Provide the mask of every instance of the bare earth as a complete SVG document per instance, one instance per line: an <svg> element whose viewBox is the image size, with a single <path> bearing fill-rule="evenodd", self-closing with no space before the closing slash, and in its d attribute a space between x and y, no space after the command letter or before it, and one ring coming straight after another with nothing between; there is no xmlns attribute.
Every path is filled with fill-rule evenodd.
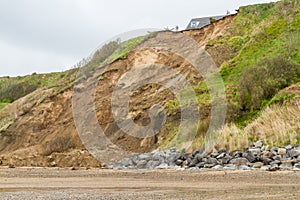
<svg viewBox="0 0 300 200"><path fill-rule="evenodd" d="M96 169L91 169L87 170L83 169L73 171L69 169L47 168L18 168L14 169L0 168L0 199L105 199L186 199L280 199L300 199L300 172L277 172L247 171L204 171L196 170L176 171L172 170L150 171L116 171Z"/></svg>

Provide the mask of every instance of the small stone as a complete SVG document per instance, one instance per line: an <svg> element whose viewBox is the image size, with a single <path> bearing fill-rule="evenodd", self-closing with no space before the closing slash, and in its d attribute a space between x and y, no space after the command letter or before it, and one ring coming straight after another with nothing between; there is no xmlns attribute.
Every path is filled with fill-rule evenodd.
<svg viewBox="0 0 300 200"><path fill-rule="evenodd" d="M183 161L184 160L179 159L177 160L176 160L175 164L179 166L182 165Z"/></svg>
<svg viewBox="0 0 300 200"><path fill-rule="evenodd" d="M278 150L278 154L281 155L285 155L287 152L288 151L284 148L279 148Z"/></svg>
<svg viewBox="0 0 300 200"><path fill-rule="evenodd" d="M201 162L197 164L196 163L196 167L200 168L204 168L205 162Z"/></svg>
<svg viewBox="0 0 300 200"><path fill-rule="evenodd" d="M280 169L278 165L277 164L273 164L273 166L272 164L269 170L270 171L276 171Z"/></svg>
<svg viewBox="0 0 300 200"><path fill-rule="evenodd" d="M300 171L300 163L296 163L293 168L294 171Z"/></svg>
<svg viewBox="0 0 300 200"><path fill-rule="evenodd" d="M233 159L228 163L233 164L237 166L243 165L247 165L247 164L249 161L245 158L237 158Z"/></svg>
<svg viewBox="0 0 300 200"><path fill-rule="evenodd" d="M161 164L158 166L154 168L156 169L167 169L170 167L165 163Z"/></svg>
<svg viewBox="0 0 300 200"><path fill-rule="evenodd" d="M195 150L192 155L194 157L198 154L200 154L200 150Z"/></svg>
<svg viewBox="0 0 300 200"><path fill-rule="evenodd" d="M242 165L237 167L239 168L237 169L242 170L247 170L252 169L246 165Z"/></svg>
<svg viewBox="0 0 300 200"><path fill-rule="evenodd" d="M211 168L217 165L215 164L206 164L205 163L204 168Z"/></svg>
<svg viewBox="0 0 300 200"><path fill-rule="evenodd" d="M275 156L272 152L268 151L264 151L260 154L267 157L270 158L271 158Z"/></svg>
<svg viewBox="0 0 300 200"><path fill-rule="evenodd" d="M56 167L57 166L56 162L53 161L51 164L51 167Z"/></svg>
<svg viewBox="0 0 300 200"><path fill-rule="evenodd" d="M222 170L223 168L223 166L221 165L217 165L215 166L211 169L218 170Z"/></svg>
<svg viewBox="0 0 300 200"><path fill-rule="evenodd" d="M282 159L283 158L279 155L274 156L272 159L275 160L281 161Z"/></svg>
<svg viewBox="0 0 300 200"><path fill-rule="evenodd" d="M223 169L226 170L235 170L238 168L234 165L232 164L229 164L225 165Z"/></svg>
<svg viewBox="0 0 300 200"><path fill-rule="evenodd" d="M269 171L271 167L270 165L264 165L266 166L262 166L261 169L261 170L265 171Z"/></svg>
<svg viewBox="0 0 300 200"><path fill-rule="evenodd" d="M113 169L115 167L112 165L108 165L103 168L107 169Z"/></svg>
<svg viewBox="0 0 300 200"><path fill-rule="evenodd" d="M265 165L263 164L265 163L260 162L257 162L253 164L253 167L256 168L260 168Z"/></svg>
<svg viewBox="0 0 300 200"><path fill-rule="evenodd" d="M247 150L250 152L255 156L262 154L261 153L261 149L257 148L251 148Z"/></svg>
<svg viewBox="0 0 300 200"><path fill-rule="evenodd" d="M292 145L288 145L284 147L286 148L284 149L290 150L294 147Z"/></svg>

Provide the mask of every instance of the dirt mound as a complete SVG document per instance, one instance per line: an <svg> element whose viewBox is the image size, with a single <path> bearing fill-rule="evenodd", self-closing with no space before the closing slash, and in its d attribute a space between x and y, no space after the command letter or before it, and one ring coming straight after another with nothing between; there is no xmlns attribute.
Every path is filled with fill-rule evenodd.
<svg viewBox="0 0 300 200"><path fill-rule="evenodd" d="M40 89L22 98L0 111L0 159L4 165L25 166L58 166L62 167L75 166L85 166L96 167L101 165L85 149L77 133L72 114L72 102L73 88L69 88L62 92L58 93L51 89ZM176 70L186 77L192 84L196 84L201 80L201 76L197 74L191 65L182 58L172 53L153 48L154 49L147 49L137 50L130 52L127 58L118 60L110 65L103 75L98 77L100 81L97 87L95 103L97 111L97 117L102 128L106 133L112 142L128 150L138 152L143 152L151 150L163 144L169 133L169 127L165 127L156 135L150 138L140 139L127 135L117 128L111 113L111 94L118 81L124 73L128 71L134 66L151 63L167 65ZM156 85L145 85L137 90L130 100L130 111L134 120L137 124L144 125L150 122L146 111L154 104L165 104L176 97L168 90ZM198 30L183 31L184 34L189 36L196 40L200 45L205 46L208 41L221 35L226 33L226 29L234 17L230 16L203 28ZM213 58L219 66L229 56L230 51L226 50L218 54L218 48L211 51ZM165 38L180 37L178 33L168 32L162 32L157 34L154 38L147 40L143 45L148 42L148 44L160 38ZM180 118L180 112L174 112L168 116L168 121L175 121Z"/></svg>

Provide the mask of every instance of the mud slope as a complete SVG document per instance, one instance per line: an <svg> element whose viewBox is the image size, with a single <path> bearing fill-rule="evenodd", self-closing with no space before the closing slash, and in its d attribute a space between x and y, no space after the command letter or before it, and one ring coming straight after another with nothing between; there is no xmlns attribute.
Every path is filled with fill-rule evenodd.
<svg viewBox="0 0 300 200"><path fill-rule="evenodd" d="M72 102L73 88L71 87L57 94L54 90L48 89L40 89L16 101L12 104L0 111L0 162L2 165L25 166L58 166L62 167L75 166L85 166L96 167L100 165L85 149L80 140L75 127L72 112ZM128 54L127 58L118 60L111 64L106 72L99 77L99 83L97 87L96 100L97 117L101 126L112 141L126 149L140 152L147 151L162 145L169 133L169 127L164 127L162 131L155 136L143 140L126 135L115 126L111 113L111 104L110 100L112 91L117 82L124 73L128 71L134 66L150 63L167 65L178 71L184 76L193 84L197 84L202 78L195 71L192 66L182 58L172 53L153 48L153 49L134 50ZM147 85L145 87L141 87L132 97L130 101L130 110L134 120L137 124L146 125L149 121L146 111L154 104L159 103L165 105L169 100L174 99L174 95L170 91L162 89L159 86ZM226 29L235 16L230 16L224 19L198 30L183 31L184 34L189 36L196 40L200 45L205 46L208 41L226 33ZM230 49L208 49L218 66L228 58L230 53ZM158 39L180 37L180 34L169 32L160 32L153 38L146 41L140 47L148 44ZM175 121L180 118L180 114L176 111L167 117L169 121Z"/></svg>

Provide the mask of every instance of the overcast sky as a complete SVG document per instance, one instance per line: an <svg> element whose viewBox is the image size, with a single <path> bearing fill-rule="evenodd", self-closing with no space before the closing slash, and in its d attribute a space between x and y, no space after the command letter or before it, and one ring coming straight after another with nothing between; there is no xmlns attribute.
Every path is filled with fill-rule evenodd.
<svg viewBox="0 0 300 200"><path fill-rule="evenodd" d="M242 5L267 2L272 2L268 0L176 0L75 0L0 0L0 76L8 75L13 76L29 74L36 72L40 73L44 72L61 71L69 68L84 57L86 57L100 44L121 33L137 29L146 28L157 28L162 29L166 27L175 27L177 24L182 30L186 27L191 18L226 14L227 9L233 13L235 9Z"/></svg>

